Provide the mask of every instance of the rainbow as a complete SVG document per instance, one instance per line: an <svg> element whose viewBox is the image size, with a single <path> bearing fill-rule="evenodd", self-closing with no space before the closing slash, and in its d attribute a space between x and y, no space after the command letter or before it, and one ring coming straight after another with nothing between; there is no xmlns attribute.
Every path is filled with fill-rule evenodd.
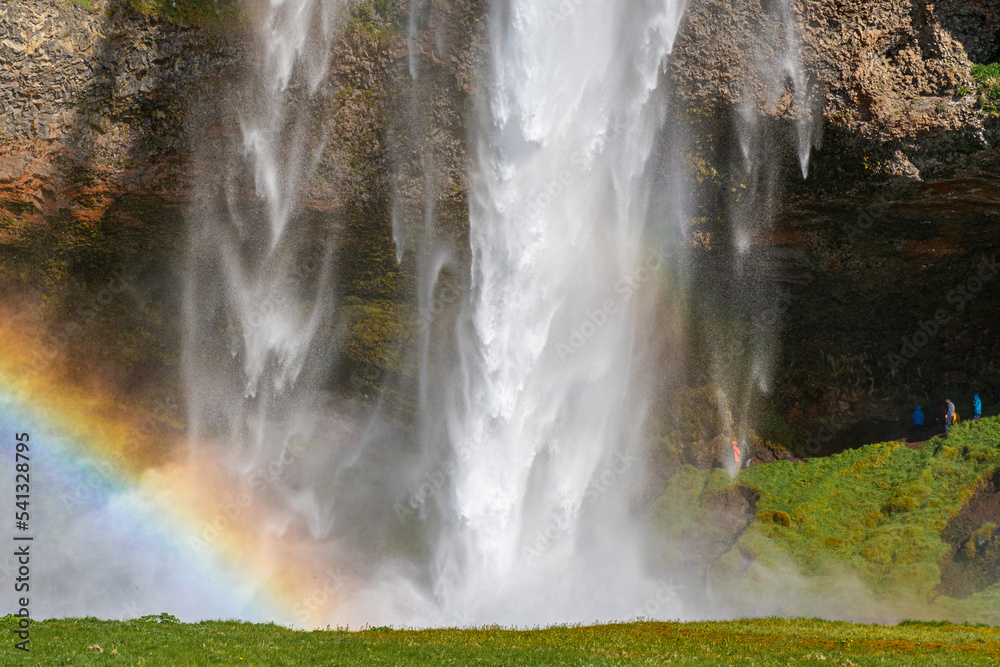
<svg viewBox="0 0 1000 667"><path fill-rule="evenodd" d="M31 612L37 618L73 615L102 615L111 619L166 611L187 620L238 617L245 620L274 621L305 627L319 627L341 601L328 593L341 585L331 585L329 555L310 540L287 536L259 492L244 485L211 456L212 447L196 447L183 439L183 425L118 399L94 378L82 378L67 367L58 345L37 335L45 328L23 316L0 316L0 436L4 453L1 468L13 502L14 433L30 434L31 480L30 529L37 558L33 594L38 605ZM0 581L12 575L9 565L0 575Z"/></svg>

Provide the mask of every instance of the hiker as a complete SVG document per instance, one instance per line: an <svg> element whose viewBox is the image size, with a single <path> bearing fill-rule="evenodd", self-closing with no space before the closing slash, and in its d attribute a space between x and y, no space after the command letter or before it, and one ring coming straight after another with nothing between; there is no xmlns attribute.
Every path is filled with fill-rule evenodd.
<svg viewBox="0 0 1000 667"><path fill-rule="evenodd" d="M731 442L733 447L736 466L737 470L740 468L741 456L741 451L736 440Z"/></svg>
<svg viewBox="0 0 1000 667"><path fill-rule="evenodd" d="M920 405L918 405L913 413L912 418L914 430L914 435L918 436L922 434L925 419Z"/></svg>
<svg viewBox="0 0 1000 667"><path fill-rule="evenodd" d="M979 394L975 392L973 399L973 414L972 421L980 420L982 408L982 403Z"/></svg>
<svg viewBox="0 0 1000 667"><path fill-rule="evenodd" d="M953 403L950 398L946 400L945 430L946 435L949 431L950 427L954 422L956 417L955 408Z"/></svg>

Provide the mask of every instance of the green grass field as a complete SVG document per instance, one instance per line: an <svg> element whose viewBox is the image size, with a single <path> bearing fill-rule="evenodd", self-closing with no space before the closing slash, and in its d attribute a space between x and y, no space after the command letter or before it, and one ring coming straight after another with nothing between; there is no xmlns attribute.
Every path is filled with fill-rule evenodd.
<svg viewBox="0 0 1000 667"><path fill-rule="evenodd" d="M189 624L149 621L109 622L93 619L44 621L32 625L31 650L27 655L13 648L16 618L3 618L1 660L3 665L255 665L260 666L309 665L581 665L781 665L794 664L907 666L914 665L1000 665L1000 628L914 623L883 626L809 620L768 619L709 623L642 623L520 631L498 629L440 630L293 631L276 626L228 622Z"/></svg>

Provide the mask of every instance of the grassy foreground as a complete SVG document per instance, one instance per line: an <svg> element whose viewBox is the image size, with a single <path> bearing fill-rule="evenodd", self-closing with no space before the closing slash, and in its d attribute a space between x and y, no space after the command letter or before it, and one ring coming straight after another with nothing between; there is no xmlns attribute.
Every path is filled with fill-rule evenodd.
<svg viewBox="0 0 1000 667"><path fill-rule="evenodd" d="M708 623L640 623L518 631L491 628L468 630L437 630L295 631L268 624L251 624L228 621L191 624L149 621L116 622L91 619L50 620L33 624L29 654L14 649L16 619L2 618L0 664L54 665L59 664L85 665L108 664L131 665L502 665L785 665L791 663L838 665L995 665L1000 663L1000 628L917 623L883 626L809 620L766 619Z"/></svg>

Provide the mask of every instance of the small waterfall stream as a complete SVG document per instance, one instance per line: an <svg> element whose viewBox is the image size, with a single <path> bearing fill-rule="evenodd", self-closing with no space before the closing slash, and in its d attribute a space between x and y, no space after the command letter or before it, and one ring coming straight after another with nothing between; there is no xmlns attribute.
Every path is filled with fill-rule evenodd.
<svg viewBox="0 0 1000 667"><path fill-rule="evenodd" d="M781 152L787 127L774 121L782 104L787 106L780 112L794 119L795 147L803 179L808 177L811 150L818 139L813 94L801 62L797 29L789 0L772 3L761 19L761 33L751 58L756 86L748 84L734 121L742 162L732 170L741 176L734 195L728 199L726 213L732 248L728 265L734 287L730 296L733 312L741 312L744 321L761 323L757 316L769 307L772 285L765 275L768 263L766 255L767 240L771 234L781 192L780 175L783 157ZM717 393L720 417L731 437L745 443L757 416L758 398L769 393L778 347L777 330L772 324L714 333L713 347L716 351L713 372L715 386L725 390ZM740 463L745 463L748 454L743 452Z"/></svg>
<svg viewBox="0 0 1000 667"><path fill-rule="evenodd" d="M309 400L309 376L329 353L327 342L319 335L330 308L330 247L322 238L323 231L297 220L302 186L318 149L310 133L309 102L326 75L333 35L333 6L321 0L277 0L268 3L258 31L258 60L249 68L252 74L235 106L240 130L226 150L234 156L232 162L218 164L219 176L203 184L190 237L185 304L187 318L186 371L191 439L224 439L235 464L247 470L279 453L289 434L274 431L275 425L292 423ZM302 265L310 262L321 266L319 281L309 285L303 280Z"/></svg>

